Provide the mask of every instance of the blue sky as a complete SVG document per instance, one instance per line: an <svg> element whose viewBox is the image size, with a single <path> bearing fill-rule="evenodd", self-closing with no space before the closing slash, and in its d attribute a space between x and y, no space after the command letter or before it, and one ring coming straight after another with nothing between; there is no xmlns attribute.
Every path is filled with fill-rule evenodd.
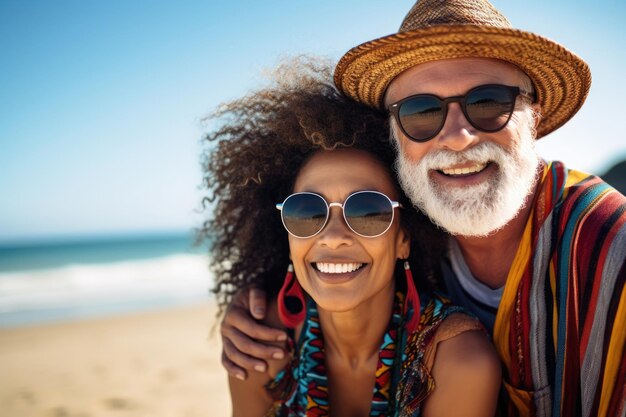
<svg viewBox="0 0 626 417"><path fill-rule="evenodd" d="M97 1L0 1L0 241L74 235L134 233L187 229L200 224L200 140L203 130L200 119L218 105L264 83L262 70L274 66L281 57L308 52L336 59L356 44L395 32L412 1L353 0L304 2L286 1ZM579 169L600 173L619 158L626 157L626 138L622 110L626 90L622 74L626 65L626 7L621 0L585 2L530 0L524 2L497 0L492 3L505 13L515 26L557 40L584 58L592 68L593 86L586 105L570 123L539 142L540 153L549 159L559 159Z"/></svg>

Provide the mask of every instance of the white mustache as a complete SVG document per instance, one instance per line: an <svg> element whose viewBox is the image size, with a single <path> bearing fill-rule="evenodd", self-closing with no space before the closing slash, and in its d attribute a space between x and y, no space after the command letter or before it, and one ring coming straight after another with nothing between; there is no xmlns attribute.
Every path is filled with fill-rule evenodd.
<svg viewBox="0 0 626 417"><path fill-rule="evenodd" d="M502 148L495 144L490 142L484 142L478 144L471 148L458 152L443 149L433 151L425 156L418 164L429 170L442 170L454 165L458 165L466 163L486 164L495 161L500 161L506 157L506 153Z"/></svg>

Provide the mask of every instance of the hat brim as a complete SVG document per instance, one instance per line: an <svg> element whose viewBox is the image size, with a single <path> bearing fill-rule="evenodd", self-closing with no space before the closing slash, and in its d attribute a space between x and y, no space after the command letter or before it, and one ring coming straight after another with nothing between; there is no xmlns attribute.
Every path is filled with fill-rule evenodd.
<svg viewBox="0 0 626 417"><path fill-rule="evenodd" d="M490 58L504 60L517 66L529 76L534 84L537 101L541 107L542 118L537 129L537 138L543 137L563 125L580 109L588 94L591 82L590 69L583 60L557 43L535 34L514 29L469 25L440 25L387 36L360 45L352 49L341 58L335 70L334 78L337 88L345 94L362 103L382 110L385 90L394 78L407 69L423 63L446 59L461 58Z"/></svg>

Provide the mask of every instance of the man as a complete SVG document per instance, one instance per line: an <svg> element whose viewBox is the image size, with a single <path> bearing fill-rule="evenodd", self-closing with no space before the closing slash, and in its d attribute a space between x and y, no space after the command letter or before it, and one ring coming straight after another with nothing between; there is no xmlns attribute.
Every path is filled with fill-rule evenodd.
<svg viewBox="0 0 626 417"><path fill-rule="evenodd" d="M566 416L625 416L626 407L626 199L597 177L567 169L559 162L543 162L535 152L534 141L562 126L581 108L590 87L589 68L580 58L550 40L512 28L507 19L485 0L421 0L411 9L397 34L365 43L349 51L340 61L334 74L337 87L352 99L389 111L392 139L398 151L397 166L406 195L436 223L451 234L449 256L443 266L446 288L453 301L475 313L491 331L503 365L503 379L509 415ZM241 296L231 306L222 325L225 367L233 374L245 378L245 369L265 370L262 359L283 354L281 350L263 345L259 341L284 339L284 333L254 324L247 310L257 319L264 315L265 301L262 295L252 289L248 298Z"/></svg>

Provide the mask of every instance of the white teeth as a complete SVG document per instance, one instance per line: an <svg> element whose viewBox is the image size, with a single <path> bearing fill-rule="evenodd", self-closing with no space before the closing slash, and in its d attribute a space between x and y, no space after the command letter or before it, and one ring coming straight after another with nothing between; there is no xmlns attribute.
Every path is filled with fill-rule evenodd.
<svg viewBox="0 0 626 417"><path fill-rule="evenodd" d="M444 174L449 175L460 175L474 173L482 171L487 165L486 163L481 163L483 164L476 164L472 166L463 168L448 168L450 169L442 168L441 170Z"/></svg>
<svg viewBox="0 0 626 417"><path fill-rule="evenodd" d="M327 273L345 273L352 272L360 268L364 263L326 263L318 262L314 265L320 272Z"/></svg>

